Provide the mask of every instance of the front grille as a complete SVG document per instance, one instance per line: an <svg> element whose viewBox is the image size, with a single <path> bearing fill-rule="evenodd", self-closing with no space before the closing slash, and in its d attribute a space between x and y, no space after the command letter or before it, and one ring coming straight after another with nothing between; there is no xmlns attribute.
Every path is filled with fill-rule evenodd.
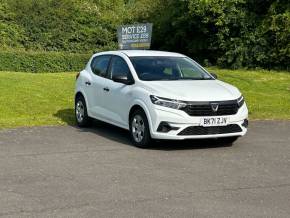
<svg viewBox="0 0 290 218"><path fill-rule="evenodd" d="M188 127L177 134L179 135L209 135L222 134L233 133L242 132L242 130L240 126L236 124L229 124L231 125L223 126L206 127L198 126L194 126Z"/></svg>
<svg viewBox="0 0 290 218"><path fill-rule="evenodd" d="M219 102L198 102L190 103L185 107L181 109L189 115L192 116L214 116L229 115L233 115L237 113L238 111L238 106L237 101L223 101ZM214 103L218 104L218 109L216 112L213 110L211 104Z"/></svg>

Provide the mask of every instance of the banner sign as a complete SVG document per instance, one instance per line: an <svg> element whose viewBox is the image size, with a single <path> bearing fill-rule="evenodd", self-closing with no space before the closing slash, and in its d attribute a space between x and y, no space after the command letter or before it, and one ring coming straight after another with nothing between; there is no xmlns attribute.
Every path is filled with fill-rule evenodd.
<svg viewBox="0 0 290 218"><path fill-rule="evenodd" d="M119 26L117 30L118 35L118 39L119 49L129 50L132 49L150 49L151 44L152 30L153 24L149 23L145 23L147 24L137 24L129 25Z"/></svg>

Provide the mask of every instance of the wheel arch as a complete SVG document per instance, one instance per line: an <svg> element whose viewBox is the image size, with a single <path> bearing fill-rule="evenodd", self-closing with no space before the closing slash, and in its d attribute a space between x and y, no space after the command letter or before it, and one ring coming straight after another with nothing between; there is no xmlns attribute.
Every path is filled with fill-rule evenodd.
<svg viewBox="0 0 290 218"><path fill-rule="evenodd" d="M78 96L82 96L84 98L87 105L88 107L88 100L86 95L82 89L78 90L75 92L75 101Z"/></svg>
<svg viewBox="0 0 290 218"><path fill-rule="evenodd" d="M83 97L85 100L85 98L82 92L80 91L78 91L75 95L75 102L78 97Z"/></svg>
<svg viewBox="0 0 290 218"><path fill-rule="evenodd" d="M139 109L143 110L146 114L145 110L140 106L141 105L136 104L132 106L129 112L128 120L129 119L128 121L130 121L132 115L134 111L135 111Z"/></svg>
<svg viewBox="0 0 290 218"><path fill-rule="evenodd" d="M151 117L149 111L145 105L144 103L137 101L139 102L135 102L131 107L129 111L128 118L128 123L130 128L130 120L132 115L134 111L139 109L143 110L146 115L148 122L151 135L152 133L152 122Z"/></svg>

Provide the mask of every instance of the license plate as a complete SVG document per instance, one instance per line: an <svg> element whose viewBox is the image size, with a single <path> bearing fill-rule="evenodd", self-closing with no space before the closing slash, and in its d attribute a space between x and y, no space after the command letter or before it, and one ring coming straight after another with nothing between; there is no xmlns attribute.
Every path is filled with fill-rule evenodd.
<svg viewBox="0 0 290 218"><path fill-rule="evenodd" d="M200 125L203 126L224 126L228 125L229 121L229 118L227 117L210 117L206 118L202 118L200 122Z"/></svg>

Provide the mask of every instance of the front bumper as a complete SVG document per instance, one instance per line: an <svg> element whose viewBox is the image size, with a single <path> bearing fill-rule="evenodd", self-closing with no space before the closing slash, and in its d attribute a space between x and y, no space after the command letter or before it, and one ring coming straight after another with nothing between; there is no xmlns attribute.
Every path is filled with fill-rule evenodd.
<svg viewBox="0 0 290 218"><path fill-rule="evenodd" d="M197 134L182 135L182 132L187 131L185 130L189 128L196 129L203 129L200 125L200 121L202 117L190 116L185 112L180 110L176 110L155 105L152 107L150 112L151 116L151 123L150 127L151 137L155 139L162 139L177 140L192 139L215 138L237 136L242 136L246 134L247 128L243 125L245 121L248 117L248 110L246 104L244 104L235 115L219 116L217 117L228 117L229 119L228 127L238 125L240 130L239 132L223 133L215 130L219 129L214 127L213 126L214 131L208 131L206 135L201 133ZM158 131L158 126L159 128L161 122L165 122L169 124L173 129L167 132L162 132ZM191 128L193 127L200 127L198 128Z"/></svg>

